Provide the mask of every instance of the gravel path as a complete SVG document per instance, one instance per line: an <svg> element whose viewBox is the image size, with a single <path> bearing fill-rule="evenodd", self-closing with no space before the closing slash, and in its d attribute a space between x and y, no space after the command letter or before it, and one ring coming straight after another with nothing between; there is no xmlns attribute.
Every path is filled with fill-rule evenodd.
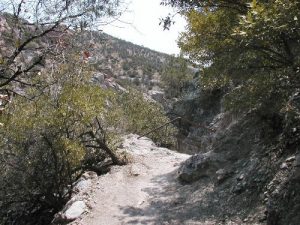
<svg viewBox="0 0 300 225"><path fill-rule="evenodd" d="M181 185L177 183L175 177L176 170L181 162L187 159L189 155L177 153L165 148L159 148L154 145L152 141L146 138L137 139L137 135L129 135L122 146L133 156L133 163L121 167L117 166L112 168L111 172L98 178L96 189L93 194L90 211L71 224L86 225L108 225L131 224L177 224L176 221L171 221L164 219L163 213L166 205L174 205L178 204L178 196L176 196L176 191ZM171 197L170 193L175 193Z"/></svg>

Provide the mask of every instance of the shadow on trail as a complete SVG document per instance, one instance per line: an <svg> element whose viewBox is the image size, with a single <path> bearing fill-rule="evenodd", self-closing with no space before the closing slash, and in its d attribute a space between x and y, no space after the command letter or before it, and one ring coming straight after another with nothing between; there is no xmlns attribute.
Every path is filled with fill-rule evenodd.
<svg viewBox="0 0 300 225"><path fill-rule="evenodd" d="M154 177L151 181L152 188L146 188L142 190L149 195L147 201L135 207L123 207L119 208L123 211L124 216L117 218L122 222L126 217L129 224L153 224L161 225L168 224L172 225L189 224L213 225L218 224L229 224L245 224L241 221L257 209L258 203L257 198L253 197L253 193L243 193L239 195L233 195L231 189L232 185L232 181L226 182L221 185L216 185L210 178L205 178L195 183L187 185L182 185L175 179L176 171L172 171L174 172ZM133 218L129 222L127 218Z"/></svg>
<svg viewBox="0 0 300 225"><path fill-rule="evenodd" d="M213 185L208 178L196 184L188 185L181 185L175 178L175 170L174 172L154 177L151 181L151 188L146 188L142 190L148 194L147 202L142 203L138 206L134 207L123 207L119 208L124 212L124 217L117 218L122 221L126 218L133 218L126 224L183 224L188 221L195 221L200 222L209 221L212 223L200 223L203 224L214 224L214 217L218 216L218 212L221 212L221 208L218 205L217 198L213 192Z"/></svg>

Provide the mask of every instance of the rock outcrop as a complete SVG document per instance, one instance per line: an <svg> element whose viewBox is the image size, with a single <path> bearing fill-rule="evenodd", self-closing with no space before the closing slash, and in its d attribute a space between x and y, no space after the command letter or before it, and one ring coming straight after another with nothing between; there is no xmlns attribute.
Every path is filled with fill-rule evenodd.
<svg viewBox="0 0 300 225"><path fill-rule="evenodd" d="M173 111L186 116L190 122L183 124L184 131L181 140L181 151L195 154L183 163L178 170L178 179L184 183L189 185L188 189L192 190L190 194L196 199L199 195L196 187L202 188L212 185L211 196L205 198L217 197L217 203L212 203L209 207L211 211L210 216L223 217L226 225L237 218L245 218L240 221L232 224L298 225L300 220L299 214L300 208L300 195L298 190L300 186L300 161L299 152L300 134L299 117L300 113L299 94L292 96L289 102L289 110L280 114L271 113L264 111L255 110L247 112L233 113L222 109L222 95L199 96L206 93L201 93L192 99L182 99L174 104ZM206 210L203 204L200 210ZM194 124L204 124L205 126L198 126Z"/></svg>
<svg viewBox="0 0 300 225"><path fill-rule="evenodd" d="M181 166L178 171L178 178L183 182L190 183L199 180L200 178L207 177L211 177L215 176L217 170L218 171L226 162L226 161L222 155L221 155L211 151L203 154L198 154L194 155L184 162Z"/></svg>

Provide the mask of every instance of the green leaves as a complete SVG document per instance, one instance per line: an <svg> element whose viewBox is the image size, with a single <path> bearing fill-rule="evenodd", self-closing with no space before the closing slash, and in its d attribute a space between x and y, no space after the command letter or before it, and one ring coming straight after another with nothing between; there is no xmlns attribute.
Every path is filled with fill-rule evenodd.
<svg viewBox="0 0 300 225"><path fill-rule="evenodd" d="M124 122L126 133L135 133L141 135L148 131L164 124L170 121L168 117L164 113L163 108L151 99L147 99L142 93L132 89L127 93L123 93L119 100L121 102L123 115L122 114L122 119L120 122ZM166 145L174 146L175 135L178 133L176 129L172 124L166 129L162 129L150 134L149 136L154 142Z"/></svg>
<svg viewBox="0 0 300 225"><path fill-rule="evenodd" d="M187 85L188 82L192 80L193 74L192 76L192 72L188 67L188 65L187 60L181 56L179 57L172 57L169 61L167 65L165 67L162 72L161 78L166 94L167 98L180 97L183 93L184 89Z"/></svg>
<svg viewBox="0 0 300 225"><path fill-rule="evenodd" d="M188 56L201 67L201 84L204 89L225 88L230 91L227 96L231 103L226 106L239 108L252 109L261 106L270 100L271 96L280 96L278 99L279 103L274 105L274 110L278 108L296 88L300 86L299 68L300 62L300 27L297 15L299 14L300 6L299 1L286 1L282 0L272 1L258 1L254 0L244 1L202 1L201 3L175 0L174 4L184 11L188 22L187 29L180 37L179 44L184 54Z"/></svg>

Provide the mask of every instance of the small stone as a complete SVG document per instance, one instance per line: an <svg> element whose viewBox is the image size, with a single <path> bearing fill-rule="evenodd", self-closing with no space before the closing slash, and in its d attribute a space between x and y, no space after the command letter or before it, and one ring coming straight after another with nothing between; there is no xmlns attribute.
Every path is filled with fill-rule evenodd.
<svg viewBox="0 0 300 225"><path fill-rule="evenodd" d="M243 185L239 183L238 182L237 186L234 187L232 191L233 193L237 194L241 194L245 189Z"/></svg>
<svg viewBox="0 0 300 225"><path fill-rule="evenodd" d="M216 173L217 175L221 175L225 174L225 170L224 169L220 169L216 171Z"/></svg>
<svg viewBox="0 0 300 225"><path fill-rule="evenodd" d="M67 220L74 220L81 216L83 212L84 212L86 208L86 203L85 205L84 201L76 201L64 212L66 213L64 213Z"/></svg>
<svg viewBox="0 0 300 225"><path fill-rule="evenodd" d="M237 179L239 181L243 180L244 178L244 174L240 175Z"/></svg>
<svg viewBox="0 0 300 225"><path fill-rule="evenodd" d="M130 175L135 176L136 176L140 175L141 171L140 170L136 165L132 165L130 169Z"/></svg>
<svg viewBox="0 0 300 225"><path fill-rule="evenodd" d="M259 222L263 222L266 221L267 217L266 215L262 215L258 218Z"/></svg>
<svg viewBox="0 0 300 225"><path fill-rule="evenodd" d="M287 169L288 167L289 166L285 163L282 163L280 167L280 169Z"/></svg>
<svg viewBox="0 0 300 225"><path fill-rule="evenodd" d="M174 163L173 166L176 167L180 165L180 163Z"/></svg>
<svg viewBox="0 0 300 225"><path fill-rule="evenodd" d="M248 218L246 218L242 221L245 222L249 221L248 220Z"/></svg>
<svg viewBox="0 0 300 225"><path fill-rule="evenodd" d="M296 167L295 171L293 175L293 179L296 180L298 180L299 182L300 178L300 167Z"/></svg>
<svg viewBox="0 0 300 225"><path fill-rule="evenodd" d="M285 161L287 162L291 162L295 160L297 158L294 156L290 156L292 157L288 157Z"/></svg>
<svg viewBox="0 0 300 225"><path fill-rule="evenodd" d="M144 200L140 202L137 204L140 205L144 204L145 201Z"/></svg>

